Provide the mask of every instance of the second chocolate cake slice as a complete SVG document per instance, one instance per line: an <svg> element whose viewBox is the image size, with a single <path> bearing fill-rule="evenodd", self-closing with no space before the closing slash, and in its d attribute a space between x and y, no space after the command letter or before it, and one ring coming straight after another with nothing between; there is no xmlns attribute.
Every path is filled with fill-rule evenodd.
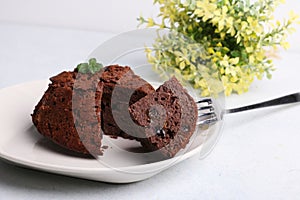
<svg viewBox="0 0 300 200"><path fill-rule="evenodd" d="M124 67L117 65L112 65L104 68L101 78L101 80L103 83L103 92L101 104L102 110L102 129L105 134L115 138L119 136L128 139L137 139L136 135L132 134L127 131L127 123L130 116L128 110L129 106L141 99L143 97L154 92L154 88L147 82L135 74L128 66Z"/></svg>
<svg viewBox="0 0 300 200"><path fill-rule="evenodd" d="M179 150L185 148L195 130L197 119L197 106L193 99L174 76L158 88L155 93L150 94L130 106L130 113L132 118L139 126L144 127L143 133L140 133L140 140L143 147L149 151L154 151L158 150L164 158L165 157L169 158L175 156ZM131 131L136 131L133 127Z"/></svg>

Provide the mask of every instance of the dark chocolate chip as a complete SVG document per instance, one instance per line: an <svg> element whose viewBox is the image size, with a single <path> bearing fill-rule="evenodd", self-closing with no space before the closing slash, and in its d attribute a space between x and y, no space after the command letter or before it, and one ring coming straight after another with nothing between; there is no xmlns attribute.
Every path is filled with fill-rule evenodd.
<svg viewBox="0 0 300 200"><path fill-rule="evenodd" d="M165 133L164 129L159 128L157 129L156 130L156 134L158 137L165 138L166 134L166 131Z"/></svg>

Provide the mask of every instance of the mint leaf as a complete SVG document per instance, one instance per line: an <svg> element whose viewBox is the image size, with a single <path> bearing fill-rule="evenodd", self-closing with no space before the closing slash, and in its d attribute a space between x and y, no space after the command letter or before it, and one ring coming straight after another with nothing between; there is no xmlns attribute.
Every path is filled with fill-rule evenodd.
<svg viewBox="0 0 300 200"><path fill-rule="evenodd" d="M99 71L100 71L101 68L103 68L103 64L99 63L96 62L98 61L94 58L90 58L92 59L89 59L88 63L80 63L77 67L78 72L86 74L86 73L90 73L93 74Z"/></svg>

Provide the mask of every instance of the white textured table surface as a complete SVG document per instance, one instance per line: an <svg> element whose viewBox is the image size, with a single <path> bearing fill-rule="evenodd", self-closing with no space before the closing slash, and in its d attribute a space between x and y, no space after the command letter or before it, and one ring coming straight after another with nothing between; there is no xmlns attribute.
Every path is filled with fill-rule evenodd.
<svg viewBox="0 0 300 200"><path fill-rule="evenodd" d="M211 199L294 199L299 198L300 192L300 116L300 105L274 108L231 115L226 118L222 137L212 153L202 161L194 157L150 179L138 183L119 185L100 183L45 173L16 167L0 161L0 199L70 199L74 200L91 199ZM0 88L15 84L38 79L46 79L60 71L71 68L86 58L89 53L102 42L114 35L113 34L41 27L28 26L0 23ZM255 82L248 93L241 96L233 96L228 99L227 106L232 107L267 99L300 90L299 69L300 44L299 31L293 38L292 48L288 51L281 54L281 60L276 61L277 70L273 79Z"/></svg>

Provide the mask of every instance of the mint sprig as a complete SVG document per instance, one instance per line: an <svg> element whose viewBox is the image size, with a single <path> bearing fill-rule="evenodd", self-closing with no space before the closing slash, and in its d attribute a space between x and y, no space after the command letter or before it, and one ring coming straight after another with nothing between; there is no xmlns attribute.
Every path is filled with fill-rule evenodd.
<svg viewBox="0 0 300 200"><path fill-rule="evenodd" d="M90 58L92 59L89 59L88 63L80 63L77 67L78 72L86 74L89 73L94 74L99 71L100 71L101 68L103 68L103 64L99 63L96 62L98 61L94 58Z"/></svg>

